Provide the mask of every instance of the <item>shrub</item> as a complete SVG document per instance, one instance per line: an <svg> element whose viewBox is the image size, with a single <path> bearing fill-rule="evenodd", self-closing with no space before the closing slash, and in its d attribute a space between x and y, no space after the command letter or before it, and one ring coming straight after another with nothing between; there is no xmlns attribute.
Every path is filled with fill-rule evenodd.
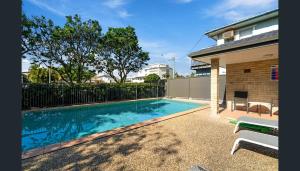
<svg viewBox="0 0 300 171"><path fill-rule="evenodd" d="M69 105L77 104L94 103L99 103L109 101L114 101L136 99L156 97L160 97L164 96L165 92L164 84L156 85L158 84L138 83L126 83L122 84L112 83L104 83L100 84L83 84L70 86L65 84L24 84L22 87L22 109L29 109L33 107L49 107Z"/></svg>

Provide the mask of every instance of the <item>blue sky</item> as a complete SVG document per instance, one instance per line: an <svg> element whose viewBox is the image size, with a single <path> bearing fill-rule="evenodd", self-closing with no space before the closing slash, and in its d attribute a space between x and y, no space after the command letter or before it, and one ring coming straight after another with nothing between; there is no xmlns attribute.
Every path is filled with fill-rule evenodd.
<svg viewBox="0 0 300 171"><path fill-rule="evenodd" d="M125 27L129 25L134 27L138 36L140 45L144 50L149 52L151 60L148 63L162 63L172 65L172 61L167 60L174 56L176 57L176 71L181 74L186 75L191 73L190 66L190 60L186 55L191 52L212 45L216 42L202 35L206 32L213 29L259 13L278 8L278 0L179 0L23 0L23 10L27 16L44 16L53 20L57 25L64 25L66 15L70 15L79 14L84 20L89 19L94 19L99 21L103 29L104 34L108 27ZM22 66L22 72L28 69L28 61L23 59Z"/></svg>

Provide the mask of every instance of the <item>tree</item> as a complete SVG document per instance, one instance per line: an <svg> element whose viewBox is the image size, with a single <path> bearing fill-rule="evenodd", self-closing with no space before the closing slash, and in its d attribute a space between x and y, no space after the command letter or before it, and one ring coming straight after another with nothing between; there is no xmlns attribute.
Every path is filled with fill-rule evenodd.
<svg viewBox="0 0 300 171"><path fill-rule="evenodd" d="M168 72L165 74L163 74L163 78L165 79L169 79L170 78L170 74Z"/></svg>
<svg viewBox="0 0 300 171"><path fill-rule="evenodd" d="M22 73L22 75L21 80L22 78L21 82L24 83L24 84L29 83L28 76L26 74Z"/></svg>
<svg viewBox="0 0 300 171"><path fill-rule="evenodd" d="M36 46L35 45L36 37L34 37L33 31L36 27L36 26L32 20L28 19L28 17L23 13L22 12L21 21L21 54L23 58L25 58L25 54L27 54L35 50Z"/></svg>
<svg viewBox="0 0 300 171"><path fill-rule="evenodd" d="M185 76L188 78L192 78L197 77L196 73L194 72L190 73L192 74Z"/></svg>
<svg viewBox="0 0 300 171"><path fill-rule="evenodd" d="M94 20L82 21L78 15L66 17L66 22L63 27L55 26L52 20L48 20L44 17L34 17L32 21L36 29L33 32L34 42L35 50L29 54L33 56L32 59L35 64L42 64L58 72L62 80L72 85L75 83L83 83L90 79L94 72L93 65L95 61L95 56L98 51L99 45L101 41L101 31L102 29L98 22Z"/></svg>
<svg viewBox="0 0 300 171"><path fill-rule="evenodd" d="M144 82L147 83L157 83L160 79L160 77L156 74L150 74L148 75L144 78Z"/></svg>
<svg viewBox="0 0 300 171"><path fill-rule="evenodd" d="M186 78L184 76L179 74L176 72L175 74L175 78Z"/></svg>
<svg viewBox="0 0 300 171"><path fill-rule="evenodd" d="M150 58L149 57L148 52L144 52L138 43L138 39L136 35L135 31L133 27L129 26L125 28L109 28L107 32L103 38L103 42L101 45L97 62L97 68L99 72L103 72L107 74L112 78L113 78L115 82L120 83L125 83L127 76L131 72L136 72L142 68ZM116 73L119 76L115 76Z"/></svg>
<svg viewBox="0 0 300 171"><path fill-rule="evenodd" d="M35 65L31 65L31 67L29 69L28 80L33 83L48 83L49 81L49 70L48 68L44 68L37 66L39 65L33 64ZM51 82L56 82L60 80L60 76L56 71L52 71L50 72L51 78Z"/></svg>

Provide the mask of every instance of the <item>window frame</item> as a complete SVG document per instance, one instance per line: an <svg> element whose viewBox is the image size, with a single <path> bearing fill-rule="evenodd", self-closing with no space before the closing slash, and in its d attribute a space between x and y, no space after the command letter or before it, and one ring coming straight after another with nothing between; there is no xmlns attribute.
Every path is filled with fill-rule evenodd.
<svg viewBox="0 0 300 171"><path fill-rule="evenodd" d="M242 39L250 37L254 35L255 27L255 25L250 25L252 26L245 27L238 30L239 40ZM240 32L251 28L252 29L251 32L251 34L246 36L241 37Z"/></svg>
<svg viewBox="0 0 300 171"><path fill-rule="evenodd" d="M270 80L273 81L279 81L279 65L278 64L276 65L271 65L270 70L271 68L270 73ZM273 79L272 74L273 74L272 71L273 73L273 68L277 68L277 76L278 74L277 79Z"/></svg>

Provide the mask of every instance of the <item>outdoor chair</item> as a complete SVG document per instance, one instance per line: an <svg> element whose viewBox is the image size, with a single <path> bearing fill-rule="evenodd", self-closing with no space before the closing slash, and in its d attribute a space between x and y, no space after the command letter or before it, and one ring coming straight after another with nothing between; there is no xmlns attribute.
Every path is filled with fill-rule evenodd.
<svg viewBox="0 0 300 171"><path fill-rule="evenodd" d="M196 166L192 166L189 171L208 171L208 170L198 165L194 165Z"/></svg>
<svg viewBox="0 0 300 171"><path fill-rule="evenodd" d="M256 118L246 116L242 116L238 118L234 131L235 134L238 131L239 127L240 124L243 123L254 125L267 127L275 129L278 129L278 121L276 120L270 120L266 119Z"/></svg>
<svg viewBox="0 0 300 171"><path fill-rule="evenodd" d="M246 106L247 114L248 112L248 92L246 91L234 91L234 94L233 105L231 105L231 111L237 110L236 109L236 105L242 103L242 105Z"/></svg>
<svg viewBox="0 0 300 171"><path fill-rule="evenodd" d="M273 108L277 108L278 109L279 104L279 98L275 99L273 99L272 98L271 103L270 116L272 116L273 112ZM277 113L278 111L277 109ZM275 111L275 112L276 112L276 111Z"/></svg>
<svg viewBox="0 0 300 171"><path fill-rule="evenodd" d="M273 149L278 150L278 136L277 136L266 134L256 132L247 130L242 130L241 132L240 130L239 136L235 141L231 151L231 155L233 155L235 151L236 151L238 147L240 142L242 141L250 143L255 144Z"/></svg>

